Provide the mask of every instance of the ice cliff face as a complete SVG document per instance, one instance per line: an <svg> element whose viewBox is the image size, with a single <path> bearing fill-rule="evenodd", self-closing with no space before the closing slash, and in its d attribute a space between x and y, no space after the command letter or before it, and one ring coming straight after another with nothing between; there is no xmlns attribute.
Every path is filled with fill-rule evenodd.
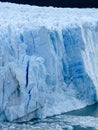
<svg viewBox="0 0 98 130"><path fill-rule="evenodd" d="M98 9L60 9L49 7L48 8L44 7L25 6L7 3L0 3L0 120L17 121L24 121L29 120L35 118L43 118L45 117L80 108L92 103L97 102L98 98Z"/></svg>

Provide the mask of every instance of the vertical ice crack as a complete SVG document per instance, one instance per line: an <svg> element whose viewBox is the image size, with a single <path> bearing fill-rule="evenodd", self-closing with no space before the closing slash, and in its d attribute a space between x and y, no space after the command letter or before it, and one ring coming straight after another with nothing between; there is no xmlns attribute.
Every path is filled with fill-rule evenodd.
<svg viewBox="0 0 98 130"><path fill-rule="evenodd" d="M2 101L2 108L3 110L4 98L4 79L3 82L3 90Z"/></svg>
<svg viewBox="0 0 98 130"><path fill-rule="evenodd" d="M26 68L26 88L28 85L28 81L29 69L29 60L28 60Z"/></svg>

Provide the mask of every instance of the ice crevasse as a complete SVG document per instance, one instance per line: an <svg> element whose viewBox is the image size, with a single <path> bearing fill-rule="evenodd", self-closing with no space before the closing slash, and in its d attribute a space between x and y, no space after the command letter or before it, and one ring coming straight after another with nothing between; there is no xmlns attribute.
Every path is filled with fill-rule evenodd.
<svg viewBox="0 0 98 130"><path fill-rule="evenodd" d="M41 7L25 5L21 5L1 2L0 5L0 121L25 121L30 120L34 118L43 118L54 115L81 108L90 104L92 104L98 101L98 9L76 9L65 8Z"/></svg>

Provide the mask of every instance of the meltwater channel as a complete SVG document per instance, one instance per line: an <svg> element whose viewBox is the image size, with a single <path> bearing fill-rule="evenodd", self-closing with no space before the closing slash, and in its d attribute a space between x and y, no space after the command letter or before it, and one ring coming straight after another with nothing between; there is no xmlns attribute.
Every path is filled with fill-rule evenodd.
<svg viewBox="0 0 98 130"><path fill-rule="evenodd" d="M0 130L98 130L98 104L94 104L94 105L89 106L82 109L77 110L65 113L60 115L54 116L41 120L33 120L25 123L25 122L20 123L8 122L10 123L6 122L1 122L0 125Z"/></svg>

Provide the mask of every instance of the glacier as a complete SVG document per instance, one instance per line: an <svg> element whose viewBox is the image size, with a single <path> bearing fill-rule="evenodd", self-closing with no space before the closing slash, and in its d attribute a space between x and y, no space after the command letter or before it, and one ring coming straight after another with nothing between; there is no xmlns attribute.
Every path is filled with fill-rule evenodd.
<svg viewBox="0 0 98 130"><path fill-rule="evenodd" d="M98 101L98 9L78 9L45 7L41 7L26 5L21 5L9 3L4 3L0 2L0 121L14 121L19 122L24 121L28 121L35 118L43 118L63 113L69 111L81 108L94 103Z"/></svg>

